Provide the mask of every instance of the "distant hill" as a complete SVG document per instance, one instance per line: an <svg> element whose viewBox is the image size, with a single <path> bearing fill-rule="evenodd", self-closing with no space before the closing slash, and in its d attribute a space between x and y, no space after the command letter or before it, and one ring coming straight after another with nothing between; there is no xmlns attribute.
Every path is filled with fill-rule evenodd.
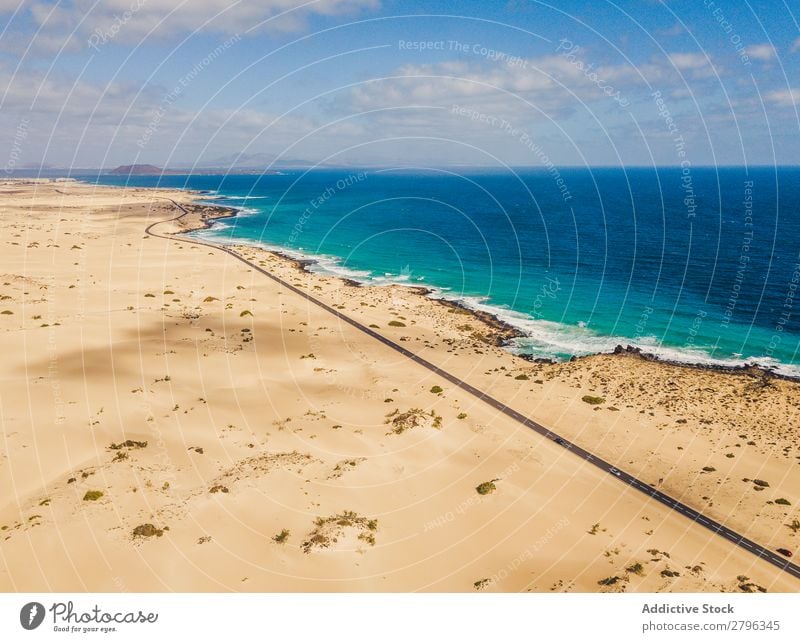
<svg viewBox="0 0 800 642"><path fill-rule="evenodd" d="M135 164L131 165L122 165L110 171L109 174L120 175L160 175L164 173L164 170L156 166L148 164Z"/></svg>

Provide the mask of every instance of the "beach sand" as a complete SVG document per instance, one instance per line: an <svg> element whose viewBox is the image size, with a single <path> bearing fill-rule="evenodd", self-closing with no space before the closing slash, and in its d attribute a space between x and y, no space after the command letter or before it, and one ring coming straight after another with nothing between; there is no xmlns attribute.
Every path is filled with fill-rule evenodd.
<svg viewBox="0 0 800 642"><path fill-rule="evenodd" d="M0 181L0 348L5 358L0 363L0 591L798 591L799 581L648 498L219 249L144 234L148 225L180 215L168 198L190 205L193 193L91 186L74 182ZM498 346L502 331L477 317L402 287L358 287L333 277L307 272L273 252L238 246L234 251L589 450L769 547L797 550L800 533L789 527L800 515L799 384L750 373L729 374L644 360L634 355L601 355L559 364L529 363ZM186 231L221 213L198 207L194 216L154 227L157 234ZM494 491L481 495L475 488L493 481ZM595 406L581 400L587 394L605 399Z"/></svg>

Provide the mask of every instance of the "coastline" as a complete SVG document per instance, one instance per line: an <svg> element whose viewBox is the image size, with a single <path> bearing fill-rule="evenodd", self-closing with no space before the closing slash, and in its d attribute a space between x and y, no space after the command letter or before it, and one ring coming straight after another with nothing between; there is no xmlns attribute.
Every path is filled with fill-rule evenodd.
<svg viewBox="0 0 800 642"><path fill-rule="evenodd" d="M553 364L524 361L497 344L497 329L457 306L443 305L409 286L353 287L330 275L304 270L269 251L249 246L195 245L180 232L232 212L198 209L183 222L168 198L183 204L197 197L186 192L44 184L23 189L0 185L4 244L0 344L9 356L1 366L5 447L0 462L1 588L66 590L437 591L797 591L797 581L675 512L652 502L485 403L300 296L305 292L438 367L772 550L800 542L788 525L799 513L796 436L800 391L792 382L770 379L763 388L751 379L606 354ZM294 287L294 292L258 273L255 265ZM488 496L475 491L488 479L497 486ZM152 226L167 239L142 233ZM642 573L625 570L638 562Z"/></svg>
<svg viewBox="0 0 800 642"><path fill-rule="evenodd" d="M571 356L570 361L585 359L601 355L612 355L638 358L647 361L653 361L681 368L685 368L737 375L744 375L780 379L785 381L800 382L800 375L792 375L776 372L773 367L747 361L738 365L728 365L712 363L698 363L662 357L638 346L617 344L612 351ZM462 311L489 327L494 331L490 339L495 345L508 348L513 340L528 336L525 331L503 320L494 313L476 309L457 299L449 299L444 296L432 296L436 291L428 287L392 284L397 287L403 287L409 292L435 302L446 307ZM197 223L182 231L189 232L211 229L216 221L228 218L235 218L241 212L241 208L194 203L207 211ZM261 248L259 244L253 242L252 247L262 249L285 261L297 270L308 273L313 273L312 267L319 262L313 258L299 258L291 256L287 250ZM336 278L348 287L392 287L392 285L379 285L334 274L330 278ZM533 353L509 352L515 356L526 361L536 363L558 363L562 360L539 356ZM245 239L238 239L235 243L223 245L249 245ZM211 239L203 239L211 244L222 245Z"/></svg>

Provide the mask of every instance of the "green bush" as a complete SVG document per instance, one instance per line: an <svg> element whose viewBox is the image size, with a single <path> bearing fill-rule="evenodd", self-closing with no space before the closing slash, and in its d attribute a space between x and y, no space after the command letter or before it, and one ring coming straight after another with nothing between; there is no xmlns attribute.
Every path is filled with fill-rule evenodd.
<svg viewBox="0 0 800 642"><path fill-rule="evenodd" d="M163 535L164 529L160 529L156 528L153 524L147 523L136 527L133 531L133 537L149 537L156 536L160 537Z"/></svg>
<svg viewBox="0 0 800 642"><path fill-rule="evenodd" d="M443 388L437 385L434 385L430 390L430 392L435 394L439 394L443 392Z"/></svg>
<svg viewBox="0 0 800 642"><path fill-rule="evenodd" d="M488 481L480 484L475 489L479 495L486 495L491 493L496 490L496 484L492 481Z"/></svg>

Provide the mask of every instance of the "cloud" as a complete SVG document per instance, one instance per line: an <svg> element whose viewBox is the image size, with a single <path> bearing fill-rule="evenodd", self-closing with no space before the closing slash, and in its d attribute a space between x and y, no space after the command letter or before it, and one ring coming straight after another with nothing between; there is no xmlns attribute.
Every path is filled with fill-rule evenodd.
<svg viewBox="0 0 800 642"><path fill-rule="evenodd" d="M687 30L681 22L675 22L672 27L660 31L659 34L664 37L671 38L686 34Z"/></svg>
<svg viewBox="0 0 800 642"><path fill-rule="evenodd" d="M762 62L769 62L773 60L777 57L777 53L774 47L770 44L765 43L763 44L751 45L745 49L745 53L752 59Z"/></svg>
<svg viewBox="0 0 800 642"><path fill-rule="evenodd" d="M800 105L800 89L789 88L784 90L775 90L770 92L765 95L767 101L780 107L795 107Z"/></svg>
<svg viewBox="0 0 800 642"><path fill-rule="evenodd" d="M695 69L702 68L708 65L709 61L705 55L697 53L672 53L667 56L674 66L681 70Z"/></svg>
<svg viewBox="0 0 800 642"><path fill-rule="evenodd" d="M790 53L795 53L799 51L800 51L800 37L797 37L790 46Z"/></svg>
<svg viewBox="0 0 800 642"><path fill-rule="evenodd" d="M546 112L575 106L581 102L608 101L610 94L616 93L615 83L627 86L644 83L637 70L629 65L614 65L598 66L587 62L574 55L550 55L536 58L489 61L484 60L454 61L431 64L401 66L384 78L379 78L353 88L349 93L350 108L357 111L419 105L449 109L455 103L491 110L497 115L504 116L520 111L530 112L532 107Z"/></svg>
<svg viewBox="0 0 800 642"><path fill-rule="evenodd" d="M246 34L257 32L286 32L302 30L313 16L336 16L379 7L379 0L103 0L64 0L57 2L42 0L0 0L0 15L12 13L19 5L24 8L16 14L4 38L6 52L31 43L33 54L51 53L61 49L73 51L86 47L91 38L126 44L136 44L147 38L169 38L202 32L221 35ZM26 20L35 25L32 32L28 26Z"/></svg>
<svg viewBox="0 0 800 642"><path fill-rule="evenodd" d="M283 118L272 112L292 106L292 100L245 103L249 95L226 94L197 111L208 88L201 82L169 99L181 82L164 80L165 87L132 82L98 82L59 73L30 70L13 76L0 59L0 128L13 133L23 119L30 119L23 160L89 166L147 162L176 165L247 151L315 160L334 153L354 163L400 158L466 162L466 155L481 156L476 162L489 162L486 152L519 163L537 163L536 157L521 139L521 131L547 148L552 157L578 162L581 141L598 150L607 138L620 147L632 144L630 116L642 123L645 137L664 142L670 155L674 152L649 95L655 88L676 101L669 107L681 120L681 132L704 134L697 114L689 113L678 100L702 91L703 117L712 117L713 65L703 54L676 53L668 59L649 59L643 64L592 64L588 51L554 51L548 55L528 58L498 58L478 55L462 56L448 62L401 64L383 76L343 88ZM764 94L776 111L795 104L800 98L796 89ZM232 98L250 106L237 111ZM8 152L0 138L0 160Z"/></svg>
<svg viewBox="0 0 800 642"><path fill-rule="evenodd" d="M705 53L672 53L667 55L669 62L678 70L694 78L704 78L716 76L720 73L720 69L716 67Z"/></svg>
<svg viewBox="0 0 800 642"><path fill-rule="evenodd" d="M12 76L0 67L0 85L5 91L1 93L0 128L13 133L23 121L26 128L25 145L19 156L23 162L41 162L47 149L47 162L65 165L76 163L80 166L107 164L110 157L120 164L138 156L162 162L176 154L183 163L209 145L218 156L220 147L245 149L249 145L287 146L316 128L318 124L303 116L281 116L263 111L212 107L198 112L181 106L179 102L168 104L164 102L166 89L153 87L143 89L135 83L119 82L109 84L95 83L69 78L64 75L46 77L41 73L32 72ZM0 158L8 157L13 135L0 138Z"/></svg>

